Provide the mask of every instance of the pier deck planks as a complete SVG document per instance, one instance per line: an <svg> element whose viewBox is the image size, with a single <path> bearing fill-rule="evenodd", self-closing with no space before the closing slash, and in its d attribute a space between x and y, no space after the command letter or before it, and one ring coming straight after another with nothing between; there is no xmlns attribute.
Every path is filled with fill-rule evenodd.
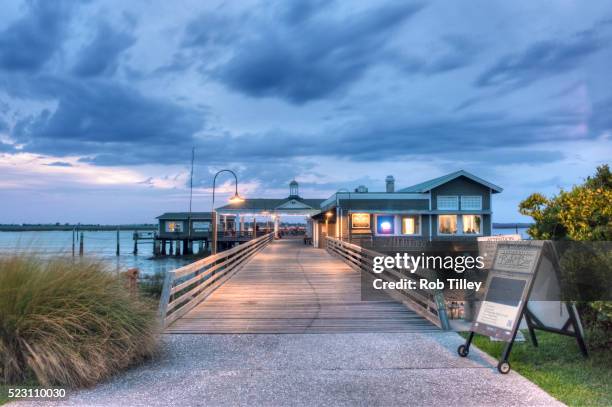
<svg viewBox="0 0 612 407"><path fill-rule="evenodd" d="M371 302L360 301L360 275L340 260L330 255L324 250L306 246L299 239L286 239L273 242L255 257L240 271L205 300L166 329L166 333L318 333L377 332L409 332L436 331L438 328L402 304L391 300Z"/></svg>

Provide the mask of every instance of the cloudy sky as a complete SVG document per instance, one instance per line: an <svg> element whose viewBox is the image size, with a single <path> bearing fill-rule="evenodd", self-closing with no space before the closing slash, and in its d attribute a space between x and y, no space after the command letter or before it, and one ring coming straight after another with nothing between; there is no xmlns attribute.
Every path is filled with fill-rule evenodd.
<svg viewBox="0 0 612 407"><path fill-rule="evenodd" d="M286 197L289 180L298 179L302 196L325 198L338 189L367 185L371 191L384 189L384 176L394 174L398 188L463 168L505 188L494 200L495 222L523 220L516 210L519 201L534 191L550 194L579 182L612 156L612 10L608 1L436 1L430 2L250 1L4 1L0 18L0 223L43 222L149 222L163 211L187 209L191 146L196 148L194 210L209 210L212 176L217 169L230 168L239 172L240 192L247 197ZM230 190L229 179L222 178L223 189Z"/></svg>

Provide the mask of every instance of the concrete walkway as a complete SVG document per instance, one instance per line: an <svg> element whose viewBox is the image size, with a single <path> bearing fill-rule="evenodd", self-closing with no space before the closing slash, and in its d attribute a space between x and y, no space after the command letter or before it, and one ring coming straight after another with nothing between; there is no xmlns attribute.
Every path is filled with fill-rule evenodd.
<svg viewBox="0 0 612 407"><path fill-rule="evenodd" d="M68 400L60 402L20 403L16 406L34 405L105 406L304 406L308 405L357 406L433 405L442 406L550 406L562 405L532 383L512 371L508 376L497 373L492 362L475 348L468 359L456 356L456 348L463 341L457 334L448 332L405 333L291 334L277 335L255 334L164 335L160 358L124 373L94 388L73 393Z"/></svg>

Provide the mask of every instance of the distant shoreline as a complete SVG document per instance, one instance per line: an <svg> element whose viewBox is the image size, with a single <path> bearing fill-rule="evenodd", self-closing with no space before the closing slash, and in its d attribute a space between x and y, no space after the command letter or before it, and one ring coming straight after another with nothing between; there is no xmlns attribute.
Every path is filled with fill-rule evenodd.
<svg viewBox="0 0 612 407"><path fill-rule="evenodd" d="M530 223L493 223L492 226L495 229L514 229L518 228L519 229L523 229L531 227L534 224Z"/></svg>
<svg viewBox="0 0 612 407"><path fill-rule="evenodd" d="M101 225L87 224L75 225L65 224L61 225L55 224L23 224L21 225L0 225L0 232L11 232L34 231L70 231L74 230L83 231L114 231L119 230L123 231L128 230L137 230L142 231L157 230L158 226L155 224L135 224L113 225Z"/></svg>
<svg viewBox="0 0 612 407"><path fill-rule="evenodd" d="M85 224L77 225L65 224L61 225L55 224L24 224L20 225L14 224L0 224L0 232L40 231L70 231L74 230L85 231L114 231L119 230L123 231L128 230L150 231L157 230L158 225L154 224L135 224L105 225ZM495 229L523 229L528 228L533 224L529 223L493 223L492 226Z"/></svg>

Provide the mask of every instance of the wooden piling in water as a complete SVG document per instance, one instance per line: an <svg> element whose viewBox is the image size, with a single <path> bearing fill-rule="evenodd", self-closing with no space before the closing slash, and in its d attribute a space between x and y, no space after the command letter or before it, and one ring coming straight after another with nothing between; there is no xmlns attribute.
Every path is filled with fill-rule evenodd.
<svg viewBox="0 0 612 407"><path fill-rule="evenodd" d="M79 248L79 256L83 256L84 252L84 249L83 232L80 233Z"/></svg>
<svg viewBox="0 0 612 407"><path fill-rule="evenodd" d="M120 254L120 232L119 227L116 232L116 256L119 256Z"/></svg>
<svg viewBox="0 0 612 407"><path fill-rule="evenodd" d="M138 231L135 231L133 236L134 240L133 255L137 255L138 253Z"/></svg>

